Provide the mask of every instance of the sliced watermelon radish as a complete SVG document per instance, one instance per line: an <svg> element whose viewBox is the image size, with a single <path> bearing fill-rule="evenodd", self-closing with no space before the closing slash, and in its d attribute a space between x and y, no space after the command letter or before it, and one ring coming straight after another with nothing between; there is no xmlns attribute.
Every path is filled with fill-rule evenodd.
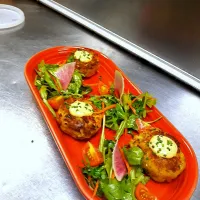
<svg viewBox="0 0 200 200"><path fill-rule="evenodd" d="M119 92L120 98L120 100L124 92L124 79L122 75L119 71L116 70L115 72L114 83L114 89Z"/></svg>
<svg viewBox="0 0 200 200"><path fill-rule="evenodd" d="M70 63L69 63L62 65L64 66L59 67L57 71L55 73L56 76L59 80L62 86L62 89L65 90L66 90L72 78L72 76L74 72L76 63L74 62Z"/></svg>
<svg viewBox="0 0 200 200"><path fill-rule="evenodd" d="M117 141L113 150L112 160L112 164L115 176L118 181L121 181L123 178L127 173L127 169L123 159L120 151L118 146L118 142Z"/></svg>
<svg viewBox="0 0 200 200"><path fill-rule="evenodd" d="M139 118L138 117L135 121L138 128L138 132L139 132L144 129L148 127L151 127L151 125L146 122L145 122Z"/></svg>

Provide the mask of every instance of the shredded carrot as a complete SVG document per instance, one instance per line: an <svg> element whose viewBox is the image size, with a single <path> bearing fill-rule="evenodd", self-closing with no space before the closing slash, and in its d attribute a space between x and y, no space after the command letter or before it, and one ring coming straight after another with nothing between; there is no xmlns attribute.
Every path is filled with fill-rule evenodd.
<svg viewBox="0 0 200 200"><path fill-rule="evenodd" d="M92 104L92 102L88 100L87 100L84 102L91 104Z"/></svg>
<svg viewBox="0 0 200 200"><path fill-rule="evenodd" d="M65 61L61 61L57 62L57 65L62 65L67 63L67 60L63 60Z"/></svg>
<svg viewBox="0 0 200 200"><path fill-rule="evenodd" d="M146 123L150 124L155 122L161 119L163 117L161 116L156 119L152 121L146 122L145 120Z"/></svg>
<svg viewBox="0 0 200 200"><path fill-rule="evenodd" d="M106 108L105 107L105 105L103 101L102 102L102 109Z"/></svg>
<svg viewBox="0 0 200 200"><path fill-rule="evenodd" d="M63 63L63 61L59 61L58 63L57 61L57 65L59 65Z"/></svg>
<svg viewBox="0 0 200 200"><path fill-rule="evenodd" d="M127 128L125 128L124 133L125 137L128 133L128 132Z"/></svg>
<svg viewBox="0 0 200 200"><path fill-rule="evenodd" d="M101 110L101 111L95 112L93 113L98 114L103 113L110 109L117 107L116 106L116 104L115 104L108 106Z"/></svg>
<svg viewBox="0 0 200 200"><path fill-rule="evenodd" d="M138 99L136 98L134 98L131 103L132 104Z"/></svg>
<svg viewBox="0 0 200 200"><path fill-rule="evenodd" d="M115 178L115 174L113 170L112 173L111 179L114 179Z"/></svg>
<svg viewBox="0 0 200 200"><path fill-rule="evenodd" d="M126 166L127 170L128 170L128 174L130 174L131 168L128 162L125 157L122 149L120 149L121 154Z"/></svg>
<svg viewBox="0 0 200 200"><path fill-rule="evenodd" d="M135 115L137 114L135 108L133 108L131 104L133 103L131 102L132 103L128 102L128 104L131 109Z"/></svg>
<svg viewBox="0 0 200 200"><path fill-rule="evenodd" d="M98 86L99 83L95 83L91 84L83 84L83 86L92 86L90 87L94 86Z"/></svg>
<svg viewBox="0 0 200 200"><path fill-rule="evenodd" d="M88 181L90 184L91 180L91 176L88 176Z"/></svg>
<svg viewBox="0 0 200 200"><path fill-rule="evenodd" d="M63 64L67 64L67 60L64 60L62 64L65 65Z"/></svg>
<svg viewBox="0 0 200 200"><path fill-rule="evenodd" d="M50 75L52 80L53 80L54 83L58 91L59 92L60 92L60 88L58 84L57 83L56 78L52 75Z"/></svg>
<svg viewBox="0 0 200 200"><path fill-rule="evenodd" d="M98 189L99 184L99 180L97 180L93 193L92 198L95 197Z"/></svg>

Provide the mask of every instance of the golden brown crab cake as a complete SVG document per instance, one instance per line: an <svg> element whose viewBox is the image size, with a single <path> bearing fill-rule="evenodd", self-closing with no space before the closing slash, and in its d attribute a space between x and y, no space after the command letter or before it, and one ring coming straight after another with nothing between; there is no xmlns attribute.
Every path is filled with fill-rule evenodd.
<svg viewBox="0 0 200 200"><path fill-rule="evenodd" d="M94 75L97 71L99 67L99 58L98 54L94 51L86 48L81 48L79 49L78 49L71 54L71 56L73 56L76 63L76 69L77 69L86 77L90 77Z"/></svg>
<svg viewBox="0 0 200 200"><path fill-rule="evenodd" d="M95 114L95 111L99 111L98 110L90 101L82 99L78 100L71 98L67 100L66 100L64 104L62 104L57 112L56 117L57 121L60 126L61 130L65 133L73 137L73 138L81 140L88 139L95 135L101 127L102 118L102 114Z"/></svg>
<svg viewBox="0 0 200 200"><path fill-rule="evenodd" d="M142 160L142 166L146 173L148 175L154 180L158 182L169 182L176 178L182 173L186 166L186 164L185 157L180 148L178 142L175 138L159 129L157 128L151 127L141 131L138 135L135 136L132 143L131 142L131 146L136 146L140 147L143 151L144 152L144 156Z"/></svg>

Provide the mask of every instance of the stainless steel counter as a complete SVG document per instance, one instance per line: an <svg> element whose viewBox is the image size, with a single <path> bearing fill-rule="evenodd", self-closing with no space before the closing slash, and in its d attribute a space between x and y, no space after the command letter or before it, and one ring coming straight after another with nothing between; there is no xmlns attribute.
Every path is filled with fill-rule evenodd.
<svg viewBox="0 0 200 200"><path fill-rule="evenodd" d="M199 57L200 45L200 29L199 25L200 15L200 2L197 0L167 0L163 1L157 0L135 0L117 1L113 0L101 1L101 3L97 0L75 0L77 1L69 0L53 0L64 6L86 17L117 34L143 48L177 66L191 74L199 78L200 78L200 61Z"/></svg>
<svg viewBox="0 0 200 200"><path fill-rule="evenodd" d="M198 93L194 90L173 78L164 74L159 70L149 67L149 64L138 59L132 55L115 46L71 21L42 5L34 1L22 0L15 0L14 4L24 11L26 19L24 26L19 30L10 33L0 32L0 126L0 200L59 200L84 199L77 189L65 164L58 150L28 87L24 78L24 66L26 62L32 55L41 50L50 47L60 45L78 45L85 46L99 50L108 56L124 71L126 75L144 91L148 91L158 98L158 102L157 107L177 128L186 137L193 147L200 163L200 152L199 148L200 144L200 107L200 98ZM200 200L200 185L199 184L191 200Z"/></svg>
<svg viewBox="0 0 200 200"><path fill-rule="evenodd" d="M157 67L170 74L200 91L200 72L199 67L200 61L199 57L200 43L200 30L199 26L200 12L200 2L197 0L175 0L177 1L169 0L162 1L158 0L135 0L119 1L111 0L98 2L98 0L56 0L52 1L48 0L38 0L48 6L71 19L79 23L123 48L153 64L154 67Z"/></svg>

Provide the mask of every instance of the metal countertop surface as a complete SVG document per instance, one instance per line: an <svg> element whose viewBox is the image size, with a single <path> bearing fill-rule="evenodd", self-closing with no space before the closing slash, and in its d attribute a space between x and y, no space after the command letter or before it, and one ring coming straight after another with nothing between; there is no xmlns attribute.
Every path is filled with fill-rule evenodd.
<svg viewBox="0 0 200 200"><path fill-rule="evenodd" d="M200 161L200 152L199 148L200 144L200 105L200 96L196 91L172 77L165 74L160 70L150 67L148 63L140 60L91 32L42 5L34 1L24 0L16 0L12 3L24 11L26 19L24 26L17 30L6 33L0 31L0 128L0 156L1 160L0 167L0 200L69 200L74 199L79 200L84 199L78 190L60 154L48 128L28 87L24 77L24 66L27 61L32 55L41 50L49 47L63 45L84 46L99 50L109 57L123 70L126 75L144 91L148 91L158 99L157 107L175 126L187 139L195 150L199 163ZM191 200L200 200L200 183L197 188Z"/></svg>
<svg viewBox="0 0 200 200"><path fill-rule="evenodd" d="M172 64L199 79L200 79L200 28L199 24L200 16L200 1L196 0L166 0L162 1L158 0L135 0L117 1L113 0L101 1L101 3L97 0L53 0L93 21L107 29L115 33L125 39Z"/></svg>

